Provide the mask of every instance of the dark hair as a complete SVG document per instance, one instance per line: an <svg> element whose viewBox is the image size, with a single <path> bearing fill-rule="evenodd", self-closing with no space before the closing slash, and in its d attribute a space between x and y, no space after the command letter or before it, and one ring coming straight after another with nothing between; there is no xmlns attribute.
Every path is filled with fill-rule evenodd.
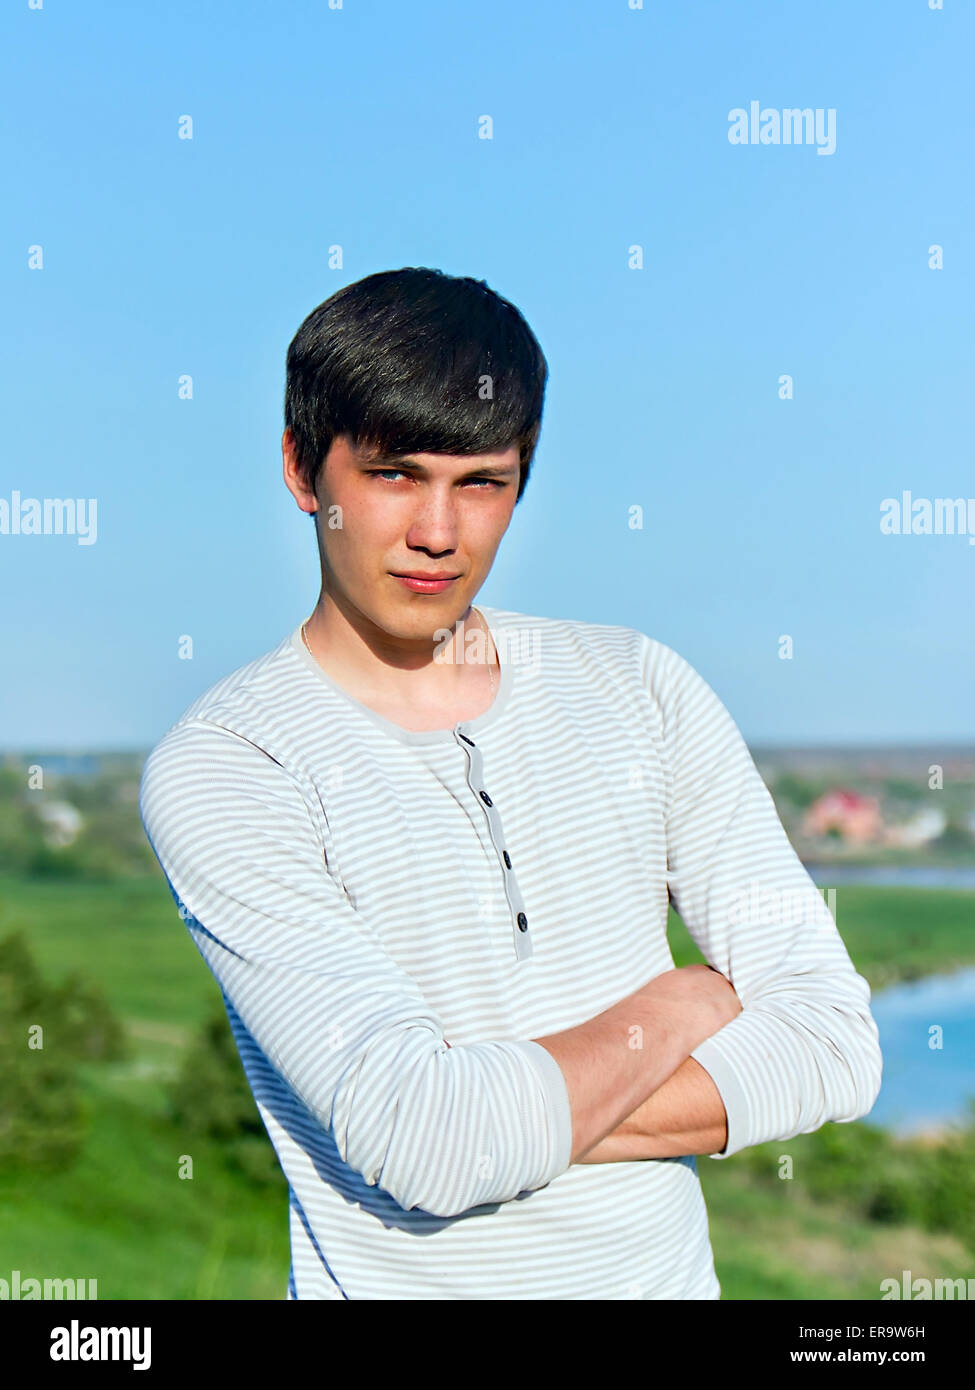
<svg viewBox="0 0 975 1390"><path fill-rule="evenodd" d="M537 341L518 309L480 281L427 268L408 267L370 275L336 292L304 318L287 351L284 415L294 438L296 463L312 489L335 436L347 435L353 447L393 454L429 452L459 455L500 452L517 445L522 462L516 504L525 489L540 429L548 364ZM482 399L484 377L490 377L489 399Z"/></svg>

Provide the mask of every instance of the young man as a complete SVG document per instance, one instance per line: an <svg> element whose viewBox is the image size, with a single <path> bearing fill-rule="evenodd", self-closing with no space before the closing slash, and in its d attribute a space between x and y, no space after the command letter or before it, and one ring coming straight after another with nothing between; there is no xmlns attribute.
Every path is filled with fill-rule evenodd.
<svg viewBox="0 0 975 1390"><path fill-rule="evenodd" d="M250 1087L290 1185L291 1299L714 1299L719 1297L695 1155L725 1158L746 1146L866 1115L880 1090L881 1059L867 984L855 971L825 903L794 853L736 725L709 685L673 649L634 629L541 617L474 603L526 483L540 425L548 367L522 315L479 281L413 268L373 275L338 292L307 317L288 349L283 450L285 484L316 526L323 583L314 614L273 648L200 695L150 753L139 798L144 825L193 940L220 985ZM665 930L671 900L710 964L674 969Z"/></svg>

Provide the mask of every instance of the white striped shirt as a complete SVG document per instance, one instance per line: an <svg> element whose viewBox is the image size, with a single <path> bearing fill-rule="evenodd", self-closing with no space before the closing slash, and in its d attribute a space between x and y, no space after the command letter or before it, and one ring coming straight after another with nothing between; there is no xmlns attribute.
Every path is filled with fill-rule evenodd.
<svg viewBox="0 0 975 1390"><path fill-rule="evenodd" d="M139 791L143 823L193 940L220 985L248 1081L290 1187L290 1299L717 1299L720 1295L695 1157L571 1165L571 1112L562 1069L536 1039L586 1022L674 964L665 932L670 897L705 958L733 981L743 1012L692 1052L717 1085L729 1119L725 1158L747 1146L866 1115L880 1090L881 1058L867 982L856 973L824 900L794 852L739 730L711 687L675 650L631 628L541 617L480 605L502 662L496 696L486 712L451 729L411 732L363 705L328 677L301 642L300 629L199 696L151 751Z"/></svg>

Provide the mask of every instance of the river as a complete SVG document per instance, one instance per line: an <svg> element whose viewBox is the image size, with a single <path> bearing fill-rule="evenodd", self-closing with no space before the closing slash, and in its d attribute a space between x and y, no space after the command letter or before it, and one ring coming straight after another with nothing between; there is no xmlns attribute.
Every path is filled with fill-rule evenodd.
<svg viewBox="0 0 975 1390"><path fill-rule="evenodd" d="M966 1098L975 1098L975 967L889 987L872 995L871 1010L877 1023L884 1060L884 1072L880 1095L866 1119L902 1136L944 1127L966 1118ZM845 883L975 890L975 866L921 866L829 864L806 864L807 870L819 887L826 888ZM975 896L971 921L975 929Z"/></svg>
<svg viewBox="0 0 975 1390"><path fill-rule="evenodd" d="M881 886L911 886L931 888L948 888L975 890L975 866L868 865L815 863L810 862L804 865L819 887L828 887L844 883L867 884Z"/></svg>
<svg viewBox="0 0 975 1390"><path fill-rule="evenodd" d="M867 1120L902 1136L937 1128L966 1119L965 1101L968 1096L975 1100L975 968L967 968L951 974L940 974L887 988L872 995L871 1009L878 1027L885 1069L880 1094Z"/></svg>

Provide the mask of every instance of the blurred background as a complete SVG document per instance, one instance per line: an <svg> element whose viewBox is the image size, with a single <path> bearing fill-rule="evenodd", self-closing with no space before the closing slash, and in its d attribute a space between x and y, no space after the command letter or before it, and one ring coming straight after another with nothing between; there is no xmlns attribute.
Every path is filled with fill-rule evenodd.
<svg viewBox="0 0 975 1390"><path fill-rule="evenodd" d="M869 1118L699 1165L724 1299L878 1298L885 1277L972 1277L975 1245L975 646L972 641L975 511L969 414L973 358L972 11L950 0L799 6L502 0L488 7L447 0L131 5L97 0L79 9L7 7L0 16L7 199L2 221L4 445L0 476L0 580L4 591L0 694L0 1037L8 1063L0 1073L0 1276L97 1278L99 1298L283 1298L288 1272L287 1189L245 1083L216 987L180 921L138 819L138 782L145 754L201 691L273 646L313 610L320 580L313 531L280 480L285 349L305 315L341 287L375 271L419 264L484 279L525 314L550 363L544 426L528 485L480 598L503 609L635 627L680 651L715 688L745 735L794 846L825 895L858 970L869 980L885 1058L884 1087ZM675 914L669 932L678 966L699 957ZM195 1181L173 1183L178 1156L192 1151ZM44 1019L44 1049L24 1049L23 1032Z"/></svg>

